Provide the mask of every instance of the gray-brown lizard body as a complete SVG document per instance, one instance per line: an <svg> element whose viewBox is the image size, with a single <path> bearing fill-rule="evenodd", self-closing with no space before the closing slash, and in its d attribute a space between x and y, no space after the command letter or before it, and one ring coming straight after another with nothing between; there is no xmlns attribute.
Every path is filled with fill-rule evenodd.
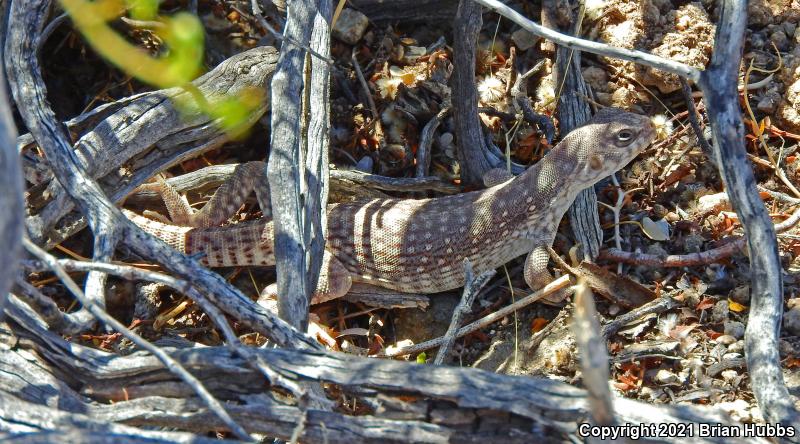
<svg viewBox="0 0 800 444"><path fill-rule="evenodd" d="M315 302L343 296L353 282L363 282L405 292L432 293L464 286L463 260L468 258L477 272L497 267L527 252L525 279L532 288L539 288L550 279L546 266L548 256L546 249L552 242L560 220L579 191L620 169L655 139L655 132L649 118L616 110L608 110L598 114L589 124L570 133L538 163L516 178L484 190L431 199L384 199L329 205L326 253ZM202 262L210 266L273 265L271 222L264 221L214 228L178 227L159 223L131 214L134 221L175 248L188 254L202 253ZM262 164L251 167L263 171Z"/></svg>

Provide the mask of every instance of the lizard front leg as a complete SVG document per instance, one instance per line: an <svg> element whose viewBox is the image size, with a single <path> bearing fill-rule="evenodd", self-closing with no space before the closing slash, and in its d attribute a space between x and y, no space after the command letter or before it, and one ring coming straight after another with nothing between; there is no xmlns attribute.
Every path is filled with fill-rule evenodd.
<svg viewBox="0 0 800 444"><path fill-rule="evenodd" d="M524 278L529 287L534 290L539 290L554 280L547 268L549 257L549 253L546 245L538 245L527 256L524 267ZM560 303L570 294L565 288L544 297L541 301L552 305Z"/></svg>

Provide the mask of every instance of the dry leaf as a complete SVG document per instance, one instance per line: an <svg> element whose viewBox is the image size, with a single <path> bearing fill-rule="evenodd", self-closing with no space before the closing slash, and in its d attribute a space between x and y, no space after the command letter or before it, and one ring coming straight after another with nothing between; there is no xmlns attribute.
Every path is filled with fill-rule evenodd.
<svg viewBox="0 0 800 444"><path fill-rule="evenodd" d="M716 302L712 299L708 297L705 297L696 305L695 310L705 310L713 307L715 303Z"/></svg>
<svg viewBox="0 0 800 444"><path fill-rule="evenodd" d="M743 311L747 309L747 306L741 304L734 301L730 299L728 299L729 310L738 313Z"/></svg>
<svg viewBox="0 0 800 444"><path fill-rule="evenodd" d="M679 325L672 329L669 333L669 337L680 340L686 337L698 324L691 324L689 325Z"/></svg>
<svg viewBox="0 0 800 444"><path fill-rule="evenodd" d="M337 338L350 335L365 336L367 336L369 332L367 329L361 328L349 328L351 329L346 329L341 331L336 337Z"/></svg>
<svg viewBox="0 0 800 444"><path fill-rule="evenodd" d="M664 218L658 221L654 221L648 217L645 216L642 221L642 231L651 239L658 241L665 241L670 239L669 231L669 225Z"/></svg>
<svg viewBox="0 0 800 444"><path fill-rule="evenodd" d="M532 322L531 327L531 331L532 333L536 333L542 330L549 322L547 319L543 318L535 318Z"/></svg>

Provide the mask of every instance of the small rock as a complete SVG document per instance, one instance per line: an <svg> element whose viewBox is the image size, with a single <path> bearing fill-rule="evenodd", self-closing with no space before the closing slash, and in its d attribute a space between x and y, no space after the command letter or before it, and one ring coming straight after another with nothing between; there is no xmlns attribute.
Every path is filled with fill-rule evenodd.
<svg viewBox="0 0 800 444"><path fill-rule="evenodd" d="M795 307L791 309L784 313L783 321L783 325L786 332L794 336L800 335L800 307Z"/></svg>
<svg viewBox="0 0 800 444"><path fill-rule="evenodd" d="M714 275L713 271L709 268L709 284L707 289L707 293L713 295L724 295L729 293L736 285L736 280L728 274Z"/></svg>
<svg viewBox="0 0 800 444"><path fill-rule="evenodd" d="M743 340L739 340L729 346L728 347L728 352L741 354L744 350L744 342Z"/></svg>
<svg viewBox="0 0 800 444"><path fill-rule="evenodd" d="M698 253L703 250L703 245L705 242L705 238L697 233L692 233L687 235L682 239L686 252L691 253Z"/></svg>
<svg viewBox="0 0 800 444"><path fill-rule="evenodd" d="M360 12L349 8L345 8L341 12L332 32L332 36L349 45L355 45L363 36L369 23L367 16Z"/></svg>
<svg viewBox="0 0 800 444"><path fill-rule="evenodd" d="M788 47L788 38L786 34L782 30L778 30L770 35L770 41L775 44L779 51L785 51Z"/></svg>
<svg viewBox="0 0 800 444"><path fill-rule="evenodd" d="M653 207L653 213L656 219L662 219L666 218L666 217L669 212L667 208L660 204L654 204Z"/></svg>
<svg viewBox="0 0 800 444"><path fill-rule="evenodd" d="M750 299L750 289L749 285L745 285L734 288L729 294L729 298L733 301L740 304L745 305L749 305Z"/></svg>
<svg viewBox="0 0 800 444"><path fill-rule="evenodd" d="M784 29L785 34L788 36L794 36L797 30L797 24L786 21L782 24Z"/></svg>
<svg viewBox="0 0 800 444"><path fill-rule="evenodd" d="M525 51L536 45L541 38L537 36L524 29L521 28L516 31L512 33L511 38L517 48L521 51Z"/></svg>
<svg viewBox="0 0 800 444"><path fill-rule="evenodd" d="M766 39L763 33L754 33L750 35L750 44L751 48L758 49L763 49L766 44Z"/></svg>
<svg viewBox="0 0 800 444"><path fill-rule="evenodd" d="M779 354L781 358L785 358L789 356L794 354L795 351L793 345L789 342L785 340L781 339L779 342Z"/></svg>
<svg viewBox="0 0 800 444"><path fill-rule="evenodd" d="M415 46L407 46L401 59L402 63L410 64L414 62L421 57L425 55L427 51L425 47Z"/></svg>
<svg viewBox="0 0 800 444"><path fill-rule="evenodd" d="M723 323L728 320L729 310L728 300L722 300L717 302L714 306L712 310L711 316L711 320L716 323Z"/></svg>
<svg viewBox="0 0 800 444"><path fill-rule="evenodd" d="M757 109L762 112L769 114L774 113L782 99L781 95L776 91L770 91L761 98L757 104Z"/></svg>
<svg viewBox="0 0 800 444"><path fill-rule="evenodd" d="M653 245L648 245L646 251L648 254L655 255L660 257L664 257L668 256L669 253L662 247L658 244L651 244Z"/></svg>
<svg viewBox="0 0 800 444"><path fill-rule="evenodd" d="M721 378L727 382L732 382L737 376L738 378L738 373L736 370L728 369L730 370L725 370L721 372Z"/></svg>
<svg viewBox="0 0 800 444"><path fill-rule="evenodd" d="M728 334L724 334L724 335L718 337L716 340L717 343L722 345L729 346L735 343L738 340L733 336Z"/></svg>
<svg viewBox="0 0 800 444"><path fill-rule="evenodd" d="M703 213L726 209L730 209L730 201L727 193L724 192L720 193L712 194L701 196L698 201L697 211Z"/></svg>
<svg viewBox="0 0 800 444"><path fill-rule="evenodd" d="M749 407L750 409L749 403L742 399L738 399L730 402L723 402L716 404L716 408L717 407L730 414L732 418L736 421L744 421L750 418Z"/></svg>
<svg viewBox="0 0 800 444"><path fill-rule="evenodd" d="M771 114L775 112L775 110L778 106L778 102L771 97L767 96L758 101L756 105L756 109L766 114Z"/></svg>
<svg viewBox="0 0 800 444"><path fill-rule="evenodd" d="M723 355L722 356L722 360L725 361L736 360L744 358L741 354L728 352Z"/></svg>
<svg viewBox="0 0 800 444"><path fill-rule="evenodd" d="M597 101L601 104L605 106L611 106L612 101L612 97L610 93L602 92L597 92L595 93Z"/></svg>
<svg viewBox="0 0 800 444"><path fill-rule="evenodd" d="M612 102L615 107L625 108L626 109L636 102L637 98L634 92L626 88L617 88L612 94Z"/></svg>
<svg viewBox="0 0 800 444"><path fill-rule="evenodd" d="M678 382L679 380L678 376L668 370L664 369L660 369L656 374L654 378L655 382L661 385L674 384Z"/></svg>
<svg viewBox="0 0 800 444"><path fill-rule="evenodd" d="M374 162L372 158L368 156L363 156L358 162L355 168L356 170L361 171L367 173L372 173L373 171Z"/></svg>
<svg viewBox="0 0 800 444"><path fill-rule="evenodd" d="M744 337L745 327L743 323L736 321L726 321L724 324L724 329L725 335L730 335L737 339L740 339Z"/></svg>
<svg viewBox="0 0 800 444"><path fill-rule="evenodd" d="M639 395L642 399L647 400L653 400L657 398L657 395L655 391L649 387L645 386L643 386L639 391Z"/></svg>
<svg viewBox="0 0 800 444"><path fill-rule="evenodd" d="M592 66L586 68L582 70L582 75L587 84L591 85L593 89L597 90L606 87L608 80L608 75L605 70L599 67Z"/></svg>

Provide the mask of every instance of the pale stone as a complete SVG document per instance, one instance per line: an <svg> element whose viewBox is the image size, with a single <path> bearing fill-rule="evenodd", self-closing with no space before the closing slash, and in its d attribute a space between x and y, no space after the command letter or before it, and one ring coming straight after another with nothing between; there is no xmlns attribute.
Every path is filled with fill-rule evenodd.
<svg viewBox="0 0 800 444"><path fill-rule="evenodd" d="M346 7L342 11L333 29L332 35L339 40L350 45L355 45L363 36L369 23L367 16L360 12Z"/></svg>

